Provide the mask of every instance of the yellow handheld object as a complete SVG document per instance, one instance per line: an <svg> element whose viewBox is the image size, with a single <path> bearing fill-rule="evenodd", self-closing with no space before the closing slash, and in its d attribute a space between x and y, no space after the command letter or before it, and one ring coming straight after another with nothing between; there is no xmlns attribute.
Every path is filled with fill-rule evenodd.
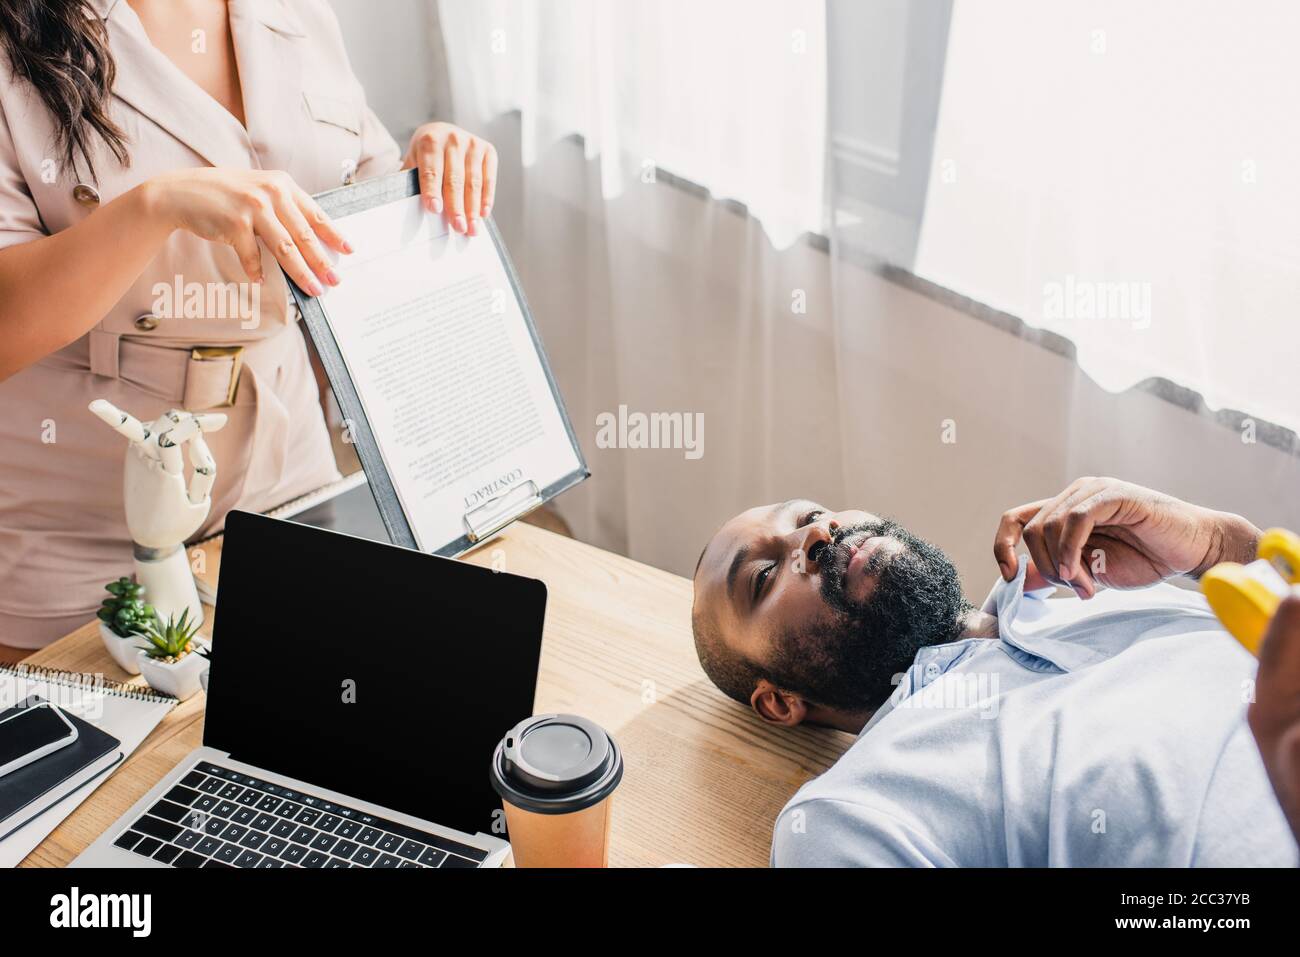
<svg viewBox="0 0 1300 957"><path fill-rule="evenodd" d="M1281 528L1269 529L1262 537L1257 549L1257 558L1269 561L1283 578L1291 585L1300 584L1300 535Z"/></svg>
<svg viewBox="0 0 1300 957"><path fill-rule="evenodd" d="M1263 534L1257 549L1258 560L1247 565L1230 562L1221 563L1211 568L1201 577L1201 588L1208 602L1226 629L1252 654L1257 654L1268 624L1285 594L1287 585L1300 584L1300 536L1284 529L1274 528Z"/></svg>

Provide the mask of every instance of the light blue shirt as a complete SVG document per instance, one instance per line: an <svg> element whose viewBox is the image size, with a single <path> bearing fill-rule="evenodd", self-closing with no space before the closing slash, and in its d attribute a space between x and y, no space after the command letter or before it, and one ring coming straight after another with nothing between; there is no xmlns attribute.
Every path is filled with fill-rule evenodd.
<svg viewBox="0 0 1300 957"><path fill-rule="evenodd" d="M1295 866L1297 848L1269 784L1245 718L1257 663L1222 629L1199 593L1164 584L1135 591L1102 590L1091 602L1023 592L1024 561L1016 581L999 583L990 597L998 615L999 639L968 639L921 650L891 697L834 767L801 788L781 812L774 829L772 863L783 866Z"/></svg>

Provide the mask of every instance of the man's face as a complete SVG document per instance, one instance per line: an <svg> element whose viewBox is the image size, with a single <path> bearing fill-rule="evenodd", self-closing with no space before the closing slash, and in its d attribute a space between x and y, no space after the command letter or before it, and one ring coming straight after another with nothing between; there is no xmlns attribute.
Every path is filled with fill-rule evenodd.
<svg viewBox="0 0 1300 957"><path fill-rule="evenodd" d="M950 560L938 549L894 523L862 511L830 512L804 499L748 510L725 524L706 547L695 577L696 614L705 616L730 653L744 657L780 689L832 710L857 711L877 708L889 694L894 677L909 667L918 649L958 638L966 605L958 576Z"/></svg>

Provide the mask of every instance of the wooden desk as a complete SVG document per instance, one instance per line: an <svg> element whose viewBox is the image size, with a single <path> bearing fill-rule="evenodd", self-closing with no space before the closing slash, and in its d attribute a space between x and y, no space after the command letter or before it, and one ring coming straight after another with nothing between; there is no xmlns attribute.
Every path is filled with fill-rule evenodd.
<svg viewBox="0 0 1300 957"><path fill-rule="evenodd" d="M716 690L701 671L695 657L689 626L691 588L688 580L519 522L465 560L544 580L550 592L536 703L537 712L573 712L592 718L612 732L625 753L626 771L614 802L610 858L613 866L655 866L675 862L709 866L766 866L773 823L782 804L806 780L828 767L852 740L849 736L819 729L773 730ZM201 741L204 699L202 692L172 711L126 763L24 860L23 866L65 866ZM28 658L27 663L125 679L105 652L93 622ZM207 545L208 576L219 570L220 541Z"/></svg>

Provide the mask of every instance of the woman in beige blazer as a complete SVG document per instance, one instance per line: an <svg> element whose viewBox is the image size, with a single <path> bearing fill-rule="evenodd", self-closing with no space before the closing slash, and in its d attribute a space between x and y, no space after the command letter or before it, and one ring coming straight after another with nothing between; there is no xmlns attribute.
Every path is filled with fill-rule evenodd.
<svg viewBox="0 0 1300 957"><path fill-rule="evenodd" d="M131 550L122 503L123 440L86 409L100 396L146 422L170 408L224 411L229 424L207 437L219 468L206 535L218 528L229 508L268 509L338 477L317 389L281 267L310 293L337 282L325 249L347 254L349 247L309 195L358 180L418 165L425 204L471 235L493 204L497 156L491 145L448 124L432 123L417 130L404 157L369 107L347 60L339 25L325 0L4 0L0 29L0 440L0 645L37 648L92 618L106 581L130 571Z"/></svg>

